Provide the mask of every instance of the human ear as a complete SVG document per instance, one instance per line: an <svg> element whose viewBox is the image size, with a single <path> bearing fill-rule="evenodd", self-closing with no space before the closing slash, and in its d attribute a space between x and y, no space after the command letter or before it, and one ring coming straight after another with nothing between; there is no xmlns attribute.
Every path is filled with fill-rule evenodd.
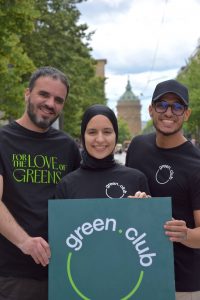
<svg viewBox="0 0 200 300"><path fill-rule="evenodd" d="M25 99L26 104L28 100L30 95L30 91L28 87L25 91L24 95Z"/></svg>
<svg viewBox="0 0 200 300"><path fill-rule="evenodd" d="M149 114L152 119L153 114L153 110L152 105L149 105Z"/></svg>
<svg viewBox="0 0 200 300"><path fill-rule="evenodd" d="M188 121L192 111L191 110L189 107L185 112L184 115L184 121L187 122Z"/></svg>

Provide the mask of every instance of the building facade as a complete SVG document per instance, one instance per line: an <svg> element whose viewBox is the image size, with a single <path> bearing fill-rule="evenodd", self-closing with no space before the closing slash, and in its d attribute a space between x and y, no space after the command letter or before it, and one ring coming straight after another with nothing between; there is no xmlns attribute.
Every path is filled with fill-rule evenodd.
<svg viewBox="0 0 200 300"><path fill-rule="evenodd" d="M96 63L95 74L97 77L105 78L105 66L107 62L107 60L105 59L96 59Z"/></svg>
<svg viewBox="0 0 200 300"><path fill-rule="evenodd" d="M123 94L119 99L117 103L117 116L122 119L126 122L129 128L130 132L132 136L133 137L137 135L141 132L142 127L141 120L141 107L140 100L137 96L136 97L132 91L132 88L129 80L128 80L125 92Z"/></svg>

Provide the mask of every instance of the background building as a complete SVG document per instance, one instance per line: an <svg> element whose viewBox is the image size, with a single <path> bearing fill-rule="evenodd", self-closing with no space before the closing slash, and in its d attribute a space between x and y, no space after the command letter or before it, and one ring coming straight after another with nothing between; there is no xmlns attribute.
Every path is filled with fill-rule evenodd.
<svg viewBox="0 0 200 300"><path fill-rule="evenodd" d="M129 80L128 80L125 92L124 93L119 99L117 103L117 116L125 121L128 125L131 135L134 136L138 135L141 131L142 127L141 120L141 107L140 100L137 96L136 97L132 91L131 85Z"/></svg>
<svg viewBox="0 0 200 300"><path fill-rule="evenodd" d="M96 59L96 64L95 73L97 77L105 78L105 65L107 62L107 60L105 59Z"/></svg>

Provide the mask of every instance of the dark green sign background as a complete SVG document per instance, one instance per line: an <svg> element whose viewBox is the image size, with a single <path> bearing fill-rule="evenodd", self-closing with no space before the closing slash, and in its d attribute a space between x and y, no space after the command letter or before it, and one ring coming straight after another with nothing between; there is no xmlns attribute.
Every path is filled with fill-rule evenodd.
<svg viewBox="0 0 200 300"><path fill-rule="evenodd" d="M150 198L148 199L98 199L64 200L49 200L49 241L52 253L51 261L49 267L49 300L134 300L175 300L173 257L173 251L172 244L165 235L163 226L166 221L171 219L171 198Z"/></svg>

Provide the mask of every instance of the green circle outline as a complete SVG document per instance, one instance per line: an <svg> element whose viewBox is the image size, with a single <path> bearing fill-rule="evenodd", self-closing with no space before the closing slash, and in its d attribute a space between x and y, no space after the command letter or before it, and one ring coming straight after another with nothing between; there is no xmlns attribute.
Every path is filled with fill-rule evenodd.
<svg viewBox="0 0 200 300"><path fill-rule="evenodd" d="M69 280L70 283L74 291L84 300L91 300L91 299L84 295L77 287L72 277L71 272L71 262L72 252L70 252L67 258L67 273ZM121 300L126 300L130 299L139 288L141 284L144 275L144 271L140 271L140 274L137 282L135 286L127 295L122 298L119 299Z"/></svg>

